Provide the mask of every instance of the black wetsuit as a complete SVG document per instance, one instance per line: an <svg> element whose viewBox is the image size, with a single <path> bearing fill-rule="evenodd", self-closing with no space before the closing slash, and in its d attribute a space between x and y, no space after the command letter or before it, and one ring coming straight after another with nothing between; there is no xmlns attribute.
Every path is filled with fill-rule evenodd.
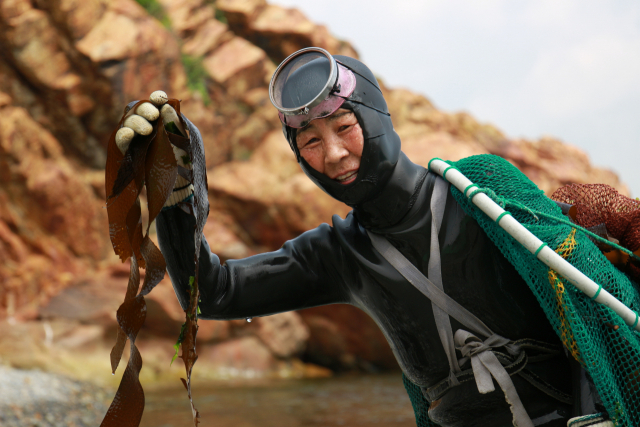
<svg viewBox="0 0 640 427"><path fill-rule="evenodd" d="M383 331L406 377L425 391L448 376L450 368L436 328L431 302L399 274L372 246L366 230L382 234L414 265L426 275L430 251L431 225L430 200L436 176L411 162L400 150L400 141L393 128L382 93L372 73L362 64L351 58L335 57L357 75L357 88L343 107L354 111L362 128L365 143L357 179L354 183L344 186L313 170L299 154L295 145L295 129L285 126L283 130L304 172L325 192L353 207L353 211L344 219L334 216L333 227L324 224L285 243L280 250L239 260L229 260L223 267L204 240L200 249L201 317L205 319L230 319L260 316L334 303L351 304L367 312ZM449 192L439 236L444 291L480 319L496 333L511 340L530 338L561 346L560 342L528 286L473 219L464 212ZM501 388L481 396L472 379L453 388L431 404L430 417L443 426L511 426L512 416ZM157 217L157 234L171 279L182 307L188 303L188 278L193 275L193 218L178 207L165 210ZM572 411L570 404L562 403L537 389L516 374L512 379L527 412L536 425L564 426ZM528 364L527 368L561 391L571 394L571 366L563 351L552 359ZM197 130L191 126L191 143L201 144ZM451 319L453 332L462 327L456 320Z"/></svg>
<svg viewBox="0 0 640 427"><path fill-rule="evenodd" d="M367 312L383 331L404 373L412 382L426 388L448 376L449 365L437 332L430 301L400 275L372 246L364 228L351 213L344 219L334 216L333 227L325 224L285 243L280 250L239 260L229 260L223 268L204 240L201 249L200 259L201 319L231 319L260 316L321 305L339 303L351 304ZM465 214L449 192L439 239L442 257L442 275L445 292L473 313L495 332L512 340L528 338L559 344L559 340L527 285L472 218ZM488 426L511 425L511 414L501 389L481 396L472 380L450 390L429 414L435 421L447 426ZM157 231L161 249L167 261L168 271L183 307L188 303L188 277L193 275L193 241L186 238L193 230L193 218L178 208L162 211L157 220ZM426 275L429 258L431 219L429 204L435 176L428 173L417 193L416 201L403 220L393 226L375 231L382 234ZM565 421L556 420L558 425L565 425L570 408L539 391L517 376L511 376L531 420L555 413ZM561 390L571 394L571 379L568 359L563 354L553 360L529 367ZM405 182L419 181L426 171L402 156L400 164L410 176L402 177ZM464 327L452 319L453 331Z"/></svg>

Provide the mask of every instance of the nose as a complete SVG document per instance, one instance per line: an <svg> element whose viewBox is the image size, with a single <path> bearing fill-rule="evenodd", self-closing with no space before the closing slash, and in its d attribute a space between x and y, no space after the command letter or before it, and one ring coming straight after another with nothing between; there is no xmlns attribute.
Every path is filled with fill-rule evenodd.
<svg viewBox="0 0 640 427"><path fill-rule="evenodd" d="M337 163L345 157L346 157L350 154L345 145L343 140L336 135L332 135L332 136L326 139L324 144L325 154L325 163Z"/></svg>

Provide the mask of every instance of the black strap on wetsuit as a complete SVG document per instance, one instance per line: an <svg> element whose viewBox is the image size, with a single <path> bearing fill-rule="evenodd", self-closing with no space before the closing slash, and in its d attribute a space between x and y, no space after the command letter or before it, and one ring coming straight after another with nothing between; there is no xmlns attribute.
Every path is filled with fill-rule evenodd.
<svg viewBox="0 0 640 427"><path fill-rule="evenodd" d="M480 393L484 394L495 390L492 376L502 389L513 413L514 419L519 427L534 427L518 395L510 375L518 374L534 386L554 398L565 403L571 403L571 397L547 383L525 367L528 362L547 360L557 355L560 351L557 346L529 339L513 341L496 334L479 319L447 295L443 289L440 267L440 253L438 235L444 212L444 203L449 185L442 179L437 178L431 200L432 222L430 256L428 274L434 280L429 280L394 247L385 237L367 231L375 249L413 285L431 300L439 335L450 365L450 375L439 383L425 391L428 401L436 401L455 385L474 379ZM449 315L475 333L460 329L453 335ZM460 370L469 360L472 369ZM460 351L463 358L457 361L455 349ZM487 338L483 342L474 333ZM506 352L496 350L505 348Z"/></svg>

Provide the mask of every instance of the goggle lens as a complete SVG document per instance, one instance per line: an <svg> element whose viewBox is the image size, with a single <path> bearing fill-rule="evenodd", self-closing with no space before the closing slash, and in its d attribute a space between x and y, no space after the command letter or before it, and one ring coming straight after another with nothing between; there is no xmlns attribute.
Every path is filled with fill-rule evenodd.
<svg viewBox="0 0 640 427"><path fill-rule="evenodd" d="M336 111L353 92L356 82L355 76L350 70L338 63L328 52L318 48L307 48L299 51L285 59L275 72L270 84L270 97L273 104L279 111L280 120L286 125L296 128L304 127L313 119L325 117Z"/></svg>
<svg viewBox="0 0 640 427"><path fill-rule="evenodd" d="M313 102L323 91L327 85L335 83L330 81L331 73L331 63L328 58L321 54L316 52L307 52L291 60L281 69L276 78L273 85L273 98L276 108L286 110L294 110L304 108Z"/></svg>

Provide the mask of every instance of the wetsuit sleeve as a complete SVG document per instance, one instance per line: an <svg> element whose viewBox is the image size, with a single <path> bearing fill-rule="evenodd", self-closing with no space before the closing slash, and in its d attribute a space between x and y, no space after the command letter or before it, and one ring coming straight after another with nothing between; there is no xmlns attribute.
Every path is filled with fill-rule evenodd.
<svg viewBox="0 0 640 427"><path fill-rule="evenodd" d="M204 237L200 250L199 278L201 295L200 310L202 319L230 319L260 316L334 303L350 303L345 276L346 267L341 247L336 241L333 230L327 223L285 243L279 250L238 260L230 260L224 265L220 265L219 258L212 253ZM158 240L167 264L167 269L180 304L184 309L189 301L188 285L189 277L194 275L193 259L194 253L193 232L194 218L176 207L162 211L156 220Z"/></svg>

